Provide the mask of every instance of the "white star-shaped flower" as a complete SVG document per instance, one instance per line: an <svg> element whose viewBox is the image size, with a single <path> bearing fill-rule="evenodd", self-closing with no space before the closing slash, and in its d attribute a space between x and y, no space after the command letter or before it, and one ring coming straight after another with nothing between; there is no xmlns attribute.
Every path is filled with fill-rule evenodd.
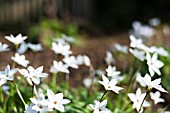
<svg viewBox="0 0 170 113"><path fill-rule="evenodd" d="M93 113L112 113L107 107L106 109L107 101L108 100L105 100L101 102L100 102L96 100L95 99L94 104L90 104L90 107L94 110Z"/></svg>
<svg viewBox="0 0 170 113"><path fill-rule="evenodd" d="M158 61L158 56L155 52L152 57L151 57L149 53L148 52L146 56L147 60L147 63L149 70L151 76L152 76L156 73L159 75L161 75L161 73L159 69L160 68L164 66L164 63L159 60Z"/></svg>
<svg viewBox="0 0 170 113"><path fill-rule="evenodd" d="M0 41L0 52L9 51L11 49L9 49L7 44L2 44Z"/></svg>
<svg viewBox="0 0 170 113"><path fill-rule="evenodd" d="M147 87L152 89L153 88L154 88L162 92L168 92L163 88L162 88L161 84L160 86L161 80L161 78L156 79L152 81L151 82L151 78L147 73L143 78L143 82L147 85L145 86L149 86Z"/></svg>
<svg viewBox="0 0 170 113"><path fill-rule="evenodd" d="M64 56L68 56L73 53L72 52L71 50L70 52L70 45L66 44L58 43L58 44L54 42L52 44L52 48L51 48L56 54L60 54Z"/></svg>
<svg viewBox="0 0 170 113"><path fill-rule="evenodd" d="M45 98L45 97L43 93L41 93L38 98L30 98L31 102L33 103L32 110L34 110L40 113L45 113L43 112L49 111L48 106L48 102Z"/></svg>
<svg viewBox="0 0 170 113"><path fill-rule="evenodd" d="M153 103L156 104L160 102L164 102L165 100L161 98L160 99L161 93L158 91L157 91L154 93L151 92L150 95L151 99L155 102Z"/></svg>
<svg viewBox="0 0 170 113"><path fill-rule="evenodd" d="M62 61L56 62L58 61L53 61L53 65L50 69L50 72L55 73L59 73L60 72L65 73L69 73L68 66L67 64L63 64L63 62Z"/></svg>
<svg viewBox="0 0 170 113"><path fill-rule="evenodd" d="M63 60L68 66L76 69L78 68L78 64L76 59L75 56L67 56L69 57L65 57Z"/></svg>
<svg viewBox="0 0 170 113"><path fill-rule="evenodd" d="M26 39L27 39L27 36L23 36L20 34L18 34L15 38L13 35L7 36L5 36L5 38L16 45L20 44L21 43Z"/></svg>
<svg viewBox="0 0 170 113"><path fill-rule="evenodd" d="M25 59L25 55L20 55L17 53L15 53L15 56L12 56L11 59L20 65L24 67L28 67L27 66L29 63L29 61Z"/></svg>
<svg viewBox="0 0 170 113"><path fill-rule="evenodd" d="M48 107L49 109L53 109L53 108L62 112L66 111L64 110L64 106L62 105L70 103L71 101L67 99L63 99L63 93L54 94L54 92L48 89L47 91L48 101L49 99Z"/></svg>
<svg viewBox="0 0 170 113"><path fill-rule="evenodd" d="M7 80L13 81L14 77L13 76L17 71L17 69L16 68L12 69L11 70L9 65L7 65L5 71L0 71L0 86L1 86L7 82Z"/></svg>
<svg viewBox="0 0 170 113"><path fill-rule="evenodd" d="M136 94L132 93L129 93L128 96L133 103L133 108L134 108L138 111L139 111L143 100L146 94L147 93L141 93L141 89L139 87L136 92ZM142 107L146 107L150 106L150 105L145 99L143 104Z"/></svg>
<svg viewBox="0 0 170 113"><path fill-rule="evenodd" d="M102 75L102 77L103 81L97 81L104 86L106 90L110 90L118 94L120 90L121 90L124 88L116 86L117 82L117 80L113 79L110 81L109 80L105 75Z"/></svg>
<svg viewBox="0 0 170 113"><path fill-rule="evenodd" d="M25 108L25 109L24 113L36 113L38 112L34 110L31 108L35 105L33 104L28 105L30 106L26 105Z"/></svg>
<svg viewBox="0 0 170 113"><path fill-rule="evenodd" d="M43 66L41 66L36 69L35 69L31 66L29 66L26 71L26 69L19 69L18 71L23 75L24 75L25 78L30 78L34 83L38 85L40 82L40 77L43 78L49 75L46 73L42 73L43 69Z"/></svg>

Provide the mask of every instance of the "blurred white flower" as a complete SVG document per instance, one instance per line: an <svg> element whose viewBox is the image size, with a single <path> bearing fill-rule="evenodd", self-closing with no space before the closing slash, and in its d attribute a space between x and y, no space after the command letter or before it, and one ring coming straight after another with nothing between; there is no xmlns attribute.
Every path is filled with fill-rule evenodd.
<svg viewBox="0 0 170 113"><path fill-rule="evenodd" d="M109 51L107 51L106 54L105 61L107 65L109 65L115 62L115 58L114 60L112 53Z"/></svg>
<svg viewBox="0 0 170 113"><path fill-rule="evenodd" d="M79 55L75 58L77 59L77 64L80 65L91 66L91 63L89 57L85 55Z"/></svg>
<svg viewBox="0 0 170 113"><path fill-rule="evenodd" d="M13 35L7 36L5 36L5 38L16 45L20 44L21 43L26 39L27 39L27 36L23 36L20 34L18 34L15 38Z"/></svg>
<svg viewBox="0 0 170 113"><path fill-rule="evenodd" d="M0 52L9 51L11 49L9 49L7 44L2 44L0 41Z"/></svg>
<svg viewBox="0 0 170 113"><path fill-rule="evenodd" d="M155 102L153 103L156 104L160 102L164 102L165 100L161 98L160 99L161 93L158 91L157 91L154 93L151 92L150 95L151 99Z"/></svg>
<svg viewBox="0 0 170 113"><path fill-rule="evenodd" d="M157 26L161 24L161 20L158 18L152 18L149 20L149 24L152 26Z"/></svg>
<svg viewBox="0 0 170 113"><path fill-rule="evenodd" d="M110 90L118 94L120 90L121 90L124 88L116 86L117 82L117 80L113 79L110 81L109 80L105 75L102 75L102 77L103 81L97 81L104 86L106 90Z"/></svg>
<svg viewBox="0 0 170 113"><path fill-rule="evenodd" d="M100 102L96 100L95 99L94 104L89 104L90 107L94 110L93 113L112 113L107 107L106 109L107 101L108 100L102 100L104 101Z"/></svg>
<svg viewBox="0 0 170 113"><path fill-rule="evenodd" d="M7 96L9 93L9 91L10 87L6 85L4 85L3 84L2 89L5 93Z"/></svg>
<svg viewBox="0 0 170 113"><path fill-rule="evenodd" d="M27 66L29 63L29 61L25 59L25 55L20 55L17 53L15 53L15 56L12 56L11 59L20 65L24 67L28 67Z"/></svg>
<svg viewBox="0 0 170 113"><path fill-rule="evenodd" d="M146 87L146 85L144 81L143 82L143 77L140 75L142 74L138 72L134 75L136 75L136 80L142 87Z"/></svg>
<svg viewBox="0 0 170 113"><path fill-rule="evenodd" d="M101 70L102 69L97 69L95 72L96 75L101 76L105 74L105 71Z"/></svg>
<svg viewBox="0 0 170 113"><path fill-rule="evenodd" d="M156 53L162 56L168 56L169 55L168 51L167 51L162 47L157 47L153 46L149 48L151 53Z"/></svg>
<svg viewBox="0 0 170 113"><path fill-rule="evenodd" d="M160 68L164 66L164 63L159 60L158 61L158 56L155 52L152 57L151 57L149 53L146 54L147 63L149 70L149 71L152 77L156 72L158 75L161 75L161 73L159 69Z"/></svg>
<svg viewBox="0 0 170 113"><path fill-rule="evenodd" d="M66 111L64 110L64 106L62 105L70 103L71 101L67 99L63 99L63 93L54 94L54 92L49 89L47 89L47 93L48 99L49 100L48 107L49 109L53 109L53 108L62 112Z"/></svg>
<svg viewBox="0 0 170 113"><path fill-rule="evenodd" d="M31 66L29 66L26 71L26 69L19 69L18 71L26 78L30 78L32 81L33 82L38 85L40 82L40 77L42 77L43 78L48 76L48 74L46 73L42 73L43 69L43 66L41 66L36 69L35 69Z"/></svg>
<svg viewBox="0 0 170 113"><path fill-rule="evenodd" d="M71 36L67 36L63 34L62 36L62 40L63 39L68 42L71 43L75 42L75 39L72 37Z"/></svg>
<svg viewBox="0 0 170 113"><path fill-rule="evenodd" d="M123 46L119 44L114 44L113 46L117 51L127 54L128 52L128 47L127 46Z"/></svg>
<svg viewBox="0 0 170 113"><path fill-rule="evenodd" d="M162 92L168 92L163 88L162 88L161 84L160 86L161 80L161 78L156 79L152 81L151 82L151 78L147 73L143 78L143 80L148 88L150 89L154 88Z"/></svg>
<svg viewBox="0 0 170 113"><path fill-rule="evenodd" d="M70 52L70 45L66 44L68 45L60 43L58 43L58 44L54 42L52 44L52 48L51 48L56 54L60 54L64 56L68 56L73 53L72 52L71 50Z"/></svg>
<svg viewBox="0 0 170 113"><path fill-rule="evenodd" d="M146 59L145 52L141 51L140 51L137 49L129 49L130 53L132 54L138 59L142 61L144 61Z"/></svg>
<svg viewBox="0 0 170 113"><path fill-rule="evenodd" d="M132 93L129 93L128 96L133 103L133 108L134 108L139 112L142 102L146 94L147 93L142 93L140 88L138 88L136 92L136 94ZM149 107L150 106L149 101L148 103L145 99L144 102L142 106L143 107ZM141 111L142 111L142 110L141 109Z"/></svg>
<svg viewBox="0 0 170 113"><path fill-rule="evenodd" d="M68 56L64 58L63 61L70 67L77 69L78 68L78 64L76 59L75 56Z"/></svg>
<svg viewBox="0 0 170 113"><path fill-rule="evenodd" d="M133 30L133 34L139 37L150 37L154 35L155 34L155 30L151 27L147 25L142 25L140 22L136 21L132 23Z"/></svg>
<svg viewBox="0 0 170 113"><path fill-rule="evenodd" d="M40 51L44 50L43 49L41 44L33 44L29 43L27 44L30 49L35 52Z"/></svg>
<svg viewBox="0 0 170 113"><path fill-rule="evenodd" d="M27 105L26 104L25 109L24 113L39 113L31 108L35 105L33 104L28 105L30 106Z"/></svg>
<svg viewBox="0 0 170 113"><path fill-rule="evenodd" d="M56 62L58 61L53 61L53 65L50 69L50 72L55 73L59 73L60 72L65 73L69 73L68 66L67 64L63 64L63 62L62 61Z"/></svg>
<svg viewBox="0 0 170 113"><path fill-rule="evenodd" d="M93 84L97 83L97 78L85 78L84 80L83 78L83 83L86 88L89 88L92 84L93 82ZM93 79L93 80L92 81L92 79Z"/></svg>
<svg viewBox="0 0 170 113"><path fill-rule="evenodd" d="M137 39L135 36L131 35L130 34L130 38L129 36L131 42L130 43L130 47L139 49L143 48L144 45L142 39Z"/></svg>
<svg viewBox="0 0 170 113"><path fill-rule="evenodd" d="M23 41L20 45L18 49L17 48L17 53L22 54L26 52L28 48L28 45Z"/></svg>
<svg viewBox="0 0 170 113"><path fill-rule="evenodd" d="M5 71L0 71L0 86L1 86L7 82L7 80L12 81L13 81L14 77L13 76L17 71L17 69L16 68L10 69L10 67L11 66L7 65Z"/></svg>
<svg viewBox="0 0 170 113"><path fill-rule="evenodd" d="M109 65L107 69L106 68L107 76L108 76L113 78L120 75L120 71L116 71L116 67L114 65L113 67Z"/></svg>
<svg viewBox="0 0 170 113"><path fill-rule="evenodd" d="M49 111L48 106L48 102L45 98L45 97L43 93L41 93L38 98L30 98L31 102L33 103L32 110L34 110L40 113L45 113L43 112Z"/></svg>

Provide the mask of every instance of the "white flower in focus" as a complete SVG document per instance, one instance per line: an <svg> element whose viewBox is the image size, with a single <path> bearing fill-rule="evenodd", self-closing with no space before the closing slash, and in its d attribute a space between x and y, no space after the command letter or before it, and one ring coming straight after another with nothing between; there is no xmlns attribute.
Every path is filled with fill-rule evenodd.
<svg viewBox="0 0 170 113"><path fill-rule="evenodd" d="M33 104L28 105L30 106L27 105L26 104L25 109L24 113L39 113L31 108L35 105Z"/></svg>
<svg viewBox="0 0 170 113"><path fill-rule="evenodd" d="M136 75L136 80L142 87L146 87L146 85L144 81L143 80L143 76L142 78L141 73L137 72Z"/></svg>
<svg viewBox="0 0 170 113"><path fill-rule="evenodd" d="M27 44L30 49L35 52L40 51L44 50L43 49L41 44L33 44L29 43Z"/></svg>
<svg viewBox="0 0 170 113"><path fill-rule="evenodd" d="M62 63L64 62L58 61L60 62L54 61L53 60L53 65L50 69L50 72L55 73L59 73L60 72L65 73L69 73L68 66L68 65Z"/></svg>
<svg viewBox="0 0 170 113"><path fill-rule="evenodd" d="M15 56L12 56L11 59L20 65L24 67L28 67L27 66L29 63L29 61L25 59L25 55L20 55L17 53L15 53Z"/></svg>
<svg viewBox="0 0 170 113"><path fill-rule="evenodd" d="M116 50L123 53L127 54L128 52L128 47L127 46L123 46L119 44L115 44L113 45Z"/></svg>
<svg viewBox="0 0 170 113"><path fill-rule="evenodd" d="M109 65L115 62L115 58L114 60L112 53L109 51L107 51L106 54L105 61L107 65Z"/></svg>
<svg viewBox="0 0 170 113"><path fill-rule="evenodd" d="M151 78L147 73L143 78L143 82L145 82L146 86L148 86L149 89L152 88L150 89L154 88L162 92L168 92L163 88L162 88L161 84L160 86L161 80L161 78L156 79L152 81L151 82Z"/></svg>
<svg viewBox="0 0 170 113"><path fill-rule="evenodd" d="M7 44L2 44L0 41L0 52L9 51L11 49L9 49Z"/></svg>
<svg viewBox="0 0 170 113"><path fill-rule="evenodd" d="M89 57L85 55L78 55L76 59L77 59L77 64L79 65L83 65L83 64L87 66L90 66L91 64Z"/></svg>
<svg viewBox="0 0 170 113"><path fill-rule="evenodd" d="M137 49L129 49L130 53L132 54L138 59L142 61L144 61L146 59L145 54L145 52L141 51L140 51Z"/></svg>
<svg viewBox="0 0 170 113"><path fill-rule="evenodd" d="M151 57L149 53L148 52L146 56L147 62L147 63L151 77L152 76L156 73L155 72L159 75L161 75L161 73L159 69L159 68L163 67L164 63L159 60L158 61L158 56L155 52L152 57Z"/></svg>
<svg viewBox="0 0 170 113"><path fill-rule="evenodd" d="M102 77L103 81L97 81L104 86L106 90L110 90L118 94L120 90L121 90L124 88L116 86L117 82L117 80L113 79L110 81L109 80L105 75L102 75Z"/></svg>
<svg viewBox="0 0 170 113"><path fill-rule="evenodd" d="M43 93L41 93L38 98L30 98L31 102L33 103L32 110L34 110L40 113L45 113L43 112L49 111L48 106L48 102L45 98L45 97Z"/></svg>
<svg viewBox="0 0 170 113"><path fill-rule="evenodd" d="M48 89L47 91L48 101L49 99L48 107L49 109L53 109L53 108L62 112L66 111L64 110L64 106L62 105L70 103L71 101L67 99L63 99L63 93L54 94L54 92Z"/></svg>
<svg viewBox="0 0 170 113"><path fill-rule="evenodd" d="M30 78L32 81L33 82L38 85L40 82L40 77L43 78L49 75L46 73L42 73L43 69L43 66L39 67L36 69L35 69L31 66L29 66L26 71L26 69L19 69L18 71L26 78Z"/></svg>
<svg viewBox="0 0 170 113"><path fill-rule="evenodd" d="M156 104L160 102L164 102L165 100L161 98L160 99L161 93L158 91L157 91L154 93L151 92L150 95L151 99L155 102L153 103Z"/></svg>
<svg viewBox="0 0 170 113"><path fill-rule="evenodd" d="M13 76L17 71L17 69L16 68L12 69L11 70L9 65L7 65L5 71L0 71L0 86L1 86L7 82L7 80L12 81L13 81L14 77Z"/></svg>
<svg viewBox="0 0 170 113"><path fill-rule="evenodd" d="M168 56L169 55L168 51L167 51L162 47L157 47L153 46L149 48L151 53L156 53L162 56Z"/></svg>
<svg viewBox="0 0 170 113"><path fill-rule="evenodd" d="M138 112L140 109L140 107L144 98L146 94L147 93L141 93L141 89L139 87L136 92L136 94L132 93L129 93L128 96L133 103L133 108L135 108ZM145 99L144 102L142 106L143 107L149 107L150 106L149 101L148 103ZM142 111L142 110L141 109L141 111Z"/></svg>
<svg viewBox="0 0 170 113"><path fill-rule="evenodd" d="M101 101L103 102L100 102L96 100L95 99L94 104L89 104L90 107L94 110L93 113L112 113L107 107L106 109L107 101L108 100Z"/></svg>
<svg viewBox="0 0 170 113"><path fill-rule="evenodd" d="M26 39L27 39L27 36L23 36L20 34L18 34L15 38L13 35L7 36L5 36L5 38L16 45L20 44L21 43Z"/></svg>
<svg viewBox="0 0 170 113"><path fill-rule="evenodd" d="M76 69L78 68L77 60L76 60L75 56L67 56L69 57L65 57L63 60L68 66Z"/></svg>
<svg viewBox="0 0 170 113"><path fill-rule="evenodd" d="M60 54L64 56L68 56L73 53L72 52L71 50L70 52L70 45L68 45L60 43L56 44L58 43L53 42L52 44L52 48L51 48L56 54Z"/></svg>
<svg viewBox="0 0 170 113"><path fill-rule="evenodd" d="M28 48L28 45L23 41L20 45L18 49L17 48L17 53L22 54L26 52Z"/></svg>

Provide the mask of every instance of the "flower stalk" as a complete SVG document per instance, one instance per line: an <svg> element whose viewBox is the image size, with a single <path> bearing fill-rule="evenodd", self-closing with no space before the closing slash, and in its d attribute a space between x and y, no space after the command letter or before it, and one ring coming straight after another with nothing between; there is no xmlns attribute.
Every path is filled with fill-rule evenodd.
<svg viewBox="0 0 170 113"><path fill-rule="evenodd" d="M19 96L25 107L26 104L18 88L16 84L12 81L11 81L13 85L14 85Z"/></svg>
<svg viewBox="0 0 170 113"><path fill-rule="evenodd" d="M108 90L106 90L100 99L100 102L102 102L103 97L107 94Z"/></svg>

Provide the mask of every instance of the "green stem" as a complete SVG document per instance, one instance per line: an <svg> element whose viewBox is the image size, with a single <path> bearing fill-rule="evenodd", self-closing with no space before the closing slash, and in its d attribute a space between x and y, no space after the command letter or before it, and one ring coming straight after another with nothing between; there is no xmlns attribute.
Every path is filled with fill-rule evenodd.
<svg viewBox="0 0 170 113"><path fill-rule="evenodd" d="M18 94L20 98L24 105L25 107L26 104L18 88L16 84L12 81L11 81L15 87Z"/></svg>
<svg viewBox="0 0 170 113"><path fill-rule="evenodd" d="M33 86L32 84L32 98L34 95L34 87L35 85L33 81L32 82Z"/></svg>
<svg viewBox="0 0 170 113"><path fill-rule="evenodd" d="M146 98L150 92L152 90L147 90L147 92L141 104L139 111L140 112L142 108L142 106Z"/></svg>
<svg viewBox="0 0 170 113"><path fill-rule="evenodd" d="M57 75L55 72L52 76L52 84L53 88L55 85L56 87Z"/></svg>
<svg viewBox="0 0 170 113"><path fill-rule="evenodd" d="M100 100L100 102L101 102L104 96L105 96L108 91L107 89L102 96Z"/></svg>
<svg viewBox="0 0 170 113"><path fill-rule="evenodd" d="M0 102L3 103L4 101L3 93L2 88L1 86L0 89Z"/></svg>

